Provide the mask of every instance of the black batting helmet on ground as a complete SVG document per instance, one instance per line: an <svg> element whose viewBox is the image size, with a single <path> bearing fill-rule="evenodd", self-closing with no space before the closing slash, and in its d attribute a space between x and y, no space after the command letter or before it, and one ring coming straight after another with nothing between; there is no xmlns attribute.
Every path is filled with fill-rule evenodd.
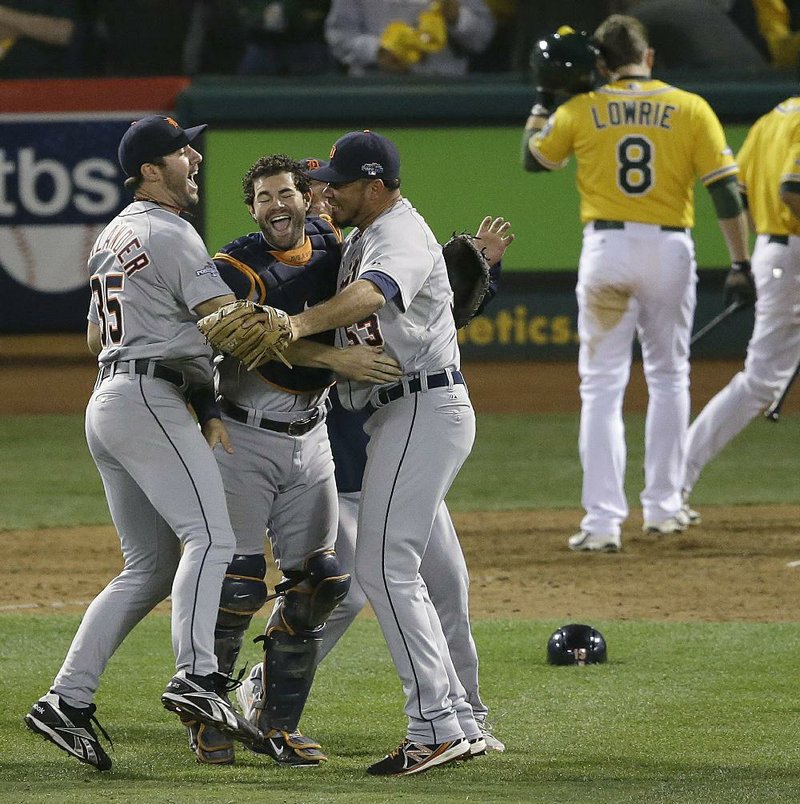
<svg viewBox="0 0 800 804"><path fill-rule="evenodd" d="M550 636L547 645L547 660L549 664L560 665L583 665L606 662L607 657L607 649L605 639L599 631L588 625L572 623L561 627Z"/></svg>
<svg viewBox="0 0 800 804"><path fill-rule="evenodd" d="M548 91L575 94L589 91L594 88L597 78L597 62L600 52L597 46L586 32L577 32L569 26L561 26L557 32L536 42L531 52L530 61L533 83L537 86Z"/></svg>

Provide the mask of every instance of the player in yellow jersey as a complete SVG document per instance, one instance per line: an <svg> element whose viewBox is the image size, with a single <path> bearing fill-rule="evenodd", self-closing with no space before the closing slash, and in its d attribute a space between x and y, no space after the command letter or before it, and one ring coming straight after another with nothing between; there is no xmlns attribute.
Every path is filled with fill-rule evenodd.
<svg viewBox="0 0 800 804"><path fill-rule="evenodd" d="M629 512L624 490L626 452L622 405L631 367L633 339L639 336L649 397L645 434L645 482L641 497L645 532L660 534L678 533L686 527L681 491L689 413L689 343L696 299L696 262L690 230L694 222L693 186L698 176L711 193L733 265L728 282L735 289L747 292L749 271L746 219L736 185L737 167L717 117L703 98L650 78L654 56L642 23L631 17L613 14L600 25L591 40L566 28L533 49L544 82L524 129L523 166L528 171L552 170L564 166L572 154L576 157L583 239L577 284L581 410L579 449L584 474L581 500L586 512L578 532L568 540L571 550L617 550L621 548L621 527ZM598 68L609 82L595 91L589 83L587 54L599 49ZM557 90L577 93L551 114Z"/></svg>
<svg viewBox="0 0 800 804"><path fill-rule="evenodd" d="M687 498L705 465L755 417L777 398L792 376L800 359L800 97L790 97L761 118L752 127L737 157L740 167L740 188L745 197L757 239L753 254L753 270L757 291L755 323L744 367L704 408L689 429L684 490Z"/></svg>

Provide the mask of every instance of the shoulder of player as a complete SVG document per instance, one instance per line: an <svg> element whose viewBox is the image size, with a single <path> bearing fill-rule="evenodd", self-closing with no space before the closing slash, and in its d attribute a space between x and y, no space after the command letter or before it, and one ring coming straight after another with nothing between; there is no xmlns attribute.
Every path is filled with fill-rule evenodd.
<svg viewBox="0 0 800 804"><path fill-rule="evenodd" d="M342 232L333 223L332 219L326 215L321 216L313 216L306 219L304 231L311 241L313 250L339 250L343 239Z"/></svg>
<svg viewBox="0 0 800 804"><path fill-rule="evenodd" d="M163 261L168 262L183 255L193 255L202 253L207 260L208 252L206 246L201 236L190 222L173 213L161 210L159 214L149 214L145 217L140 218L137 223L147 228L148 247L158 263ZM129 222L136 219L128 218Z"/></svg>

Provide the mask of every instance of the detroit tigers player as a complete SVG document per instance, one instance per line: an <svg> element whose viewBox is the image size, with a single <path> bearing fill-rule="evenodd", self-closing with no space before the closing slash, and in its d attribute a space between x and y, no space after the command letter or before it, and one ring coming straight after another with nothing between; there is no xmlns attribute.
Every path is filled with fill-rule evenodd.
<svg viewBox="0 0 800 804"><path fill-rule="evenodd" d="M100 473L124 558L124 569L90 604L50 692L33 705L25 720L30 728L81 761L107 771L112 763L93 730L95 707L93 701L105 664L130 631L157 604L172 594L172 637L178 670L162 696L163 704L183 718L211 724L238 739L256 739L260 733L236 713L224 696L229 679L219 673L214 650L214 628L223 576L232 556L235 541L226 510L222 481L210 447L229 442L214 402L211 353L195 325L195 319L234 299L214 266L199 235L179 214L198 203L196 177L202 157L191 144L206 126L183 130L173 119L153 115L133 123L120 142L119 159L135 198L100 234L89 257L91 299L87 337L90 350L98 356L100 372L86 412L86 441ZM202 432L186 405L193 404Z"/></svg>
<svg viewBox="0 0 800 804"><path fill-rule="evenodd" d="M800 97L790 97L754 123L737 157L740 169L740 189L746 197L750 216L757 235L753 256L753 270L757 291L755 324L743 369L704 408L689 428L684 493L688 498L704 467L739 433L780 394L794 372L800 358L800 167Z"/></svg>
<svg viewBox="0 0 800 804"><path fill-rule="evenodd" d="M296 338L337 327L337 344L379 344L402 365L402 381L377 387L358 381L343 381L338 395L346 408L375 410L365 425L369 440L359 515L355 563L356 575L376 614L406 692L407 737L397 749L367 769L375 775L407 775L470 755L470 739L480 739L480 731L454 668L440 622L419 571L435 519L445 495L472 446L475 430L474 414L459 366L460 358L450 303L452 297L440 246L420 215L399 192L400 157L393 142L370 131L346 134L333 145L329 164L310 173L311 178L329 183L325 191L337 226L355 226L346 239L335 298L290 318Z"/></svg>
<svg viewBox="0 0 800 804"><path fill-rule="evenodd" d="M645 532L660 534L680 532L685 526L681 488L689 413L689 338L695 305L696 265L692 238L694 181L697 176L710 191L733 264L743 273L749 272L746 223L736 185L737 168L717 117L703 98L651 78L653 56L644 27L632 17L614 14L601 24L593 37L604 57L600 64L610 82L596 90L573 96L548 117L553 93L542 94L527 121L523 137L523 166L531 172L561 168L573 153L577 160L577 179L584 230L577 285L581 411L579 451L584 473L582 502L586 512L578 532L568 540L570 549L615 551L621 548L621 526L629 513L624 491L626 449L621 406L631 367L633 337L639 337L649 397L645 432L644 489L641 494Z"/></svg>
<svg viewBox="0 0 800 804"><path fill-rule="evenodd" d="M336 373L356 377L367 382L388 382L401 375L397 363L375 346L334 347L332 331L292 345L287 353L294 367L272 360L250 373L233 357L224 356L218 364L220 405L235 453L217 452L237 549L223 583L215 646L221 669L232 674L247 626L266 600L264 543L266 530L286 588L275 604L262 639L265 653L263 676L270 679L253 717L265 739L250 747L284 765L315 766L325 759L319 744L301 734L297 727L313 680L317 652L328 615L348 591L350 576L340 570L334 547L338 514L333 462L324 420L327 395ZM244 200L259 229L226 245L213 257L219 274L238 298L269 304L295 314L335 294L341 251L341 235L326 219L305 217L311 199L310 184L297 162L282 154L259 158L243 179ZM200 762L226 764L235 760L230 738L201 723L190 728L190 741Z"/></svg>
<svg viewBox="0 0 800 804"><path fill-rule="evenodd" d="M469 574L457 536L444 502L438 512L420 570L440 618L456 671L464 687L487 749L505 751L505 745L492 734L487 721L488 709L479 692L478 657L470 626L468 602ZM330 405L326 422L334 462L339 514L335 548L341 571L351 575L350 589L326 621L317 658L318 664L329 653L365 605L366 595L353 575L358 511L366 457L367 436L363 428L369 415L367 411L347 411L341 406L335 386L329 394ZM487 300L495 296L501 268L500 258L515 236L509 232L510 224L503 219L486 217L476 233L493 268ZM236 691L243 713L251 712L263 694L263 664L253 666L249 676ZM309 215L330 214L329 202L321 195L326 183L312 181ZM322 160L305 158L299 162L304 172L321 166Z"/></svg>
<svg viewBox="0 0 800 804"><path fill-rule="evenodd" d="M456 672L465 689L467 697L482 734L482 743L490 750L505 751L505 745L493 735L487 722L488 708L482 699L479 687L478 656L469 621L469 572L446 503L442 502L435 518L429 541L420 565L420 573L439 617ZM350 570L354 565L358 509L366 461L367 437L363 429L369 415L364 411L348 411L343 408L335 390L331 395L332 406L326 421L336 468L335 474L339 500L339 518L336 548L342 566ZM333 613L327 622L319 657L320 661L327 655L366 603L366 596L355 578L346 597ZM501 218L487 218L481 222L477 235L493 268L489 299L495 295L500 272L500 258L515 237L509 232L510 224Z"/></svg>

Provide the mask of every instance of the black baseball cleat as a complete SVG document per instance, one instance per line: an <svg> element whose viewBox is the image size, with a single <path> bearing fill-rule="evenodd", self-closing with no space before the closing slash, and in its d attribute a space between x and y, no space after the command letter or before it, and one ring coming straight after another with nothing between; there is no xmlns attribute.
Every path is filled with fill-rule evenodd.
<svg viewBox="0 0 800 804"><path fill-rule="evenodd" d="M437 744L425 744L413 742L406 739L399 746L382 759L367 768L367 773L374 775L393 776L408 775L425 771L433 767L443 765L461 759L468 759L471 755L469 740L462 738Z"/></svg>
<svg viewBox="0 0 800 804"><path fill-rule="evenodd" d="M40 735L80 761L103 771L111 770L112 764L111 759L102 747L92 726L93 722L112 748L112 740L94 716L96 709L94 704L81 708L71 706L62 701L56 693L50 692L35 703L23 720L28 728Z"/></svg>
<svg viewBox="0 0 800 804"><path fill-rule="evenodd" d="M161 697L161 701L165 708L178 714L183 721L193 720L228 734L235 739L244 742L259 740L262 736L259 730L236 712L231 703L224 697L231 680L218 672L205 676L190 675L172 677Z"/></svg>
<svg viewBox="0 0 800 804"><path fill-rule="evenodd" d="M248 747L256 753L268 755L279 764L292 767L318 767L320 763L327 760L327 756L322 753L320 744L303 735L297 730L289 732L272 729L265 734L262 740L249 743Z"/></svg>

